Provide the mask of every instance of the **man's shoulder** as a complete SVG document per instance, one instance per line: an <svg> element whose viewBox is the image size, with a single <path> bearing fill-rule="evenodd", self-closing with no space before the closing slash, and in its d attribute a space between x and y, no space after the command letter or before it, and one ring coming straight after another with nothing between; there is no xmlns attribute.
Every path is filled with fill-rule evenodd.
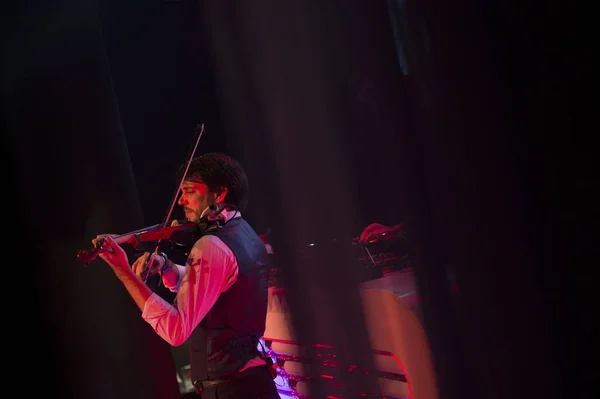
<svg viewBox="0 0 600 399"><path fill-rule="evenodd" d="M217 235L213 234L205 234L197 240L194 246L199 249L203 251L211 250L215 250L219 249L225 252L230 253L231 251L230 247Z"/></svg>

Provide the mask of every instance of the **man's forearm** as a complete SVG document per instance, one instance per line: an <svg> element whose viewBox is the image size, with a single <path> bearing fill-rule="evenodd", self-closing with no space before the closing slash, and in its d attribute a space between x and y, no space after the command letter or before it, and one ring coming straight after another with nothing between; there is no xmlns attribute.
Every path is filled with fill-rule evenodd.
<svg viewBox="0 0 600 399"><path fill-rule="evenodd" d="M132 270L128 270L117 274L117 276L123 284L132 298L135 302L140 310L143 312L145 304L148 299L153 293L151 289L138 277L135 274Z"/></svg>

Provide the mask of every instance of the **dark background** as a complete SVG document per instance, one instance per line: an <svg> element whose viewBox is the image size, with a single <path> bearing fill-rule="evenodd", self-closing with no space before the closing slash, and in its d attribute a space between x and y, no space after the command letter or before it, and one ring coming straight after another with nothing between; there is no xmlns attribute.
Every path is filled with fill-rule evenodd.
<svg viewBox="0 0 600 399"><path fill-rule="evenodd" d="M592 387L587 372L591 361L592 277L597 258L592 177L595 165L586 95L589 90L587 49L581 40L589 33L580 7L538 2L402 2L346 1L123 2L27 1L6 4L2 59L2 105L8 238L5 253L7 351L6 366L18 374L9 384L24 393L79 398L168 398L178 396L170 350L139 317L137 308L107 269L98 261L85 268L74 256L98 233L128 231L164 220L177 185L173 171L189 156L197 124L206 124L198 152L225 151L240 159L250 175L252 195L246 216L259 233L270 229L292 285L292 306L302 325L300 335L313 340L318 334L311 321L327 316L353 350L350 355L369 363L357 300L351 288L355 276L345 268L353 254L346 248L330 263L295 256L309 241L350 240L369 222L406 223L411 227L417 276L443 398L524 398L581 397ZM459 310L450 310L445 285L447 264L454 265L459 287ZM324 282L307 288L306 282L318 277Z"/></svg>

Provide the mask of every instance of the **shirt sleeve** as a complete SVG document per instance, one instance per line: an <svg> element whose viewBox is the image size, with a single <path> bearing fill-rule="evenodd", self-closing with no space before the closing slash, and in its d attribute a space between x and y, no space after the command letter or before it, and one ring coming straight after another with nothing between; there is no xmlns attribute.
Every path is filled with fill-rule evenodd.
<svg viewBox="0 0 600 399"><path fill-rule="evenodd" d="M147 300L142 313L143 319L151 325L156 332L160 336L172 346L178 346L184 343L189 337L191 333L206 315L215 303L222 292L230 288L237 278L238 266L235 256L231 250L224 242L214 235L207 235L200 238L194 245L186 261L185 271L180 281L174 304L169 304L154 292Z"/></svg>
<svg viewBox="0 0 600 399"><path fill-rule="evenodd" d="M175 268L175 272L177 273L176 283L172 287L168 282L163 276L162 281L164 286L172 292L177 292L179 288L181 282L185 273L186 267L175 264L174 263Z"/></svg>

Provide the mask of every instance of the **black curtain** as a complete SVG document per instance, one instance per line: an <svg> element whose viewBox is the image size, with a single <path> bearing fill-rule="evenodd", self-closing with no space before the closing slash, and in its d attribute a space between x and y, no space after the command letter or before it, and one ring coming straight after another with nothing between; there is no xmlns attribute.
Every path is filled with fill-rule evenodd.
<svg viewBox="0 0 600 399"><path fill-rule="evenodd" d="M442 394L446 398L558 397L572 392L561 376L567 375L584 384L585 366L574 360L583 358L588 328L578 312L586 306L578 302L574 310L561 292L570 292L579 279L577 273L562 267L577 255L589 255L593 247L584 234L590 232L586 204L589 152L573 139L574 110L571 83L577 35L572 31L562 36L553 29L561 18L571 21L571 14L547 4L514 2L491 3L389 2L203 2L227 137L244 150L244 163L276 183L271 210L278 233L272 238L290 257L283 260L299 336L311 340L328 337L321 329L328 326L362 363L369 364L364 331L362 321L353 286L356 278L348 268L352 256L347 246L336 247L334 259L328 250L304 257L307 243L328 243L334 237L345 241L369 222L407 223L411 230L416 273ZM449 266L454 270L459 288L457 309L451 308L447 285ZM572 164L556 158L562 151L566 157L584 156ZM580 208L568 207L564 201L576 194ZM574 171L556 176L557 167ZM558 128L561 139L547 137ZM576 235L565 235L565 227Z"/></svg>
<svg viewBox="0 0 600 399"><path fill-rule="evenodd" d="M14 242L24 246L22 252L13 247L11 257L16 266L11 277L11 296L6 303L14 316L7 324L21 346L13 348L19 362L4 365L21 377L10 389L18 395L48 395L58 391L61 397L88 398L178 398L179 392L169 348L140 317L139 311L107 266L94 261L87 267L75 257L79 249L90 249L91 239L101 232L124 232L139 228L143 220L104 44L94 2L20 2L14 9L13 20L3 41L2 62L2 108L5 131L3 149L5 153L7 189L11 194L7 210L11 224L24 233Z"/></svg>

